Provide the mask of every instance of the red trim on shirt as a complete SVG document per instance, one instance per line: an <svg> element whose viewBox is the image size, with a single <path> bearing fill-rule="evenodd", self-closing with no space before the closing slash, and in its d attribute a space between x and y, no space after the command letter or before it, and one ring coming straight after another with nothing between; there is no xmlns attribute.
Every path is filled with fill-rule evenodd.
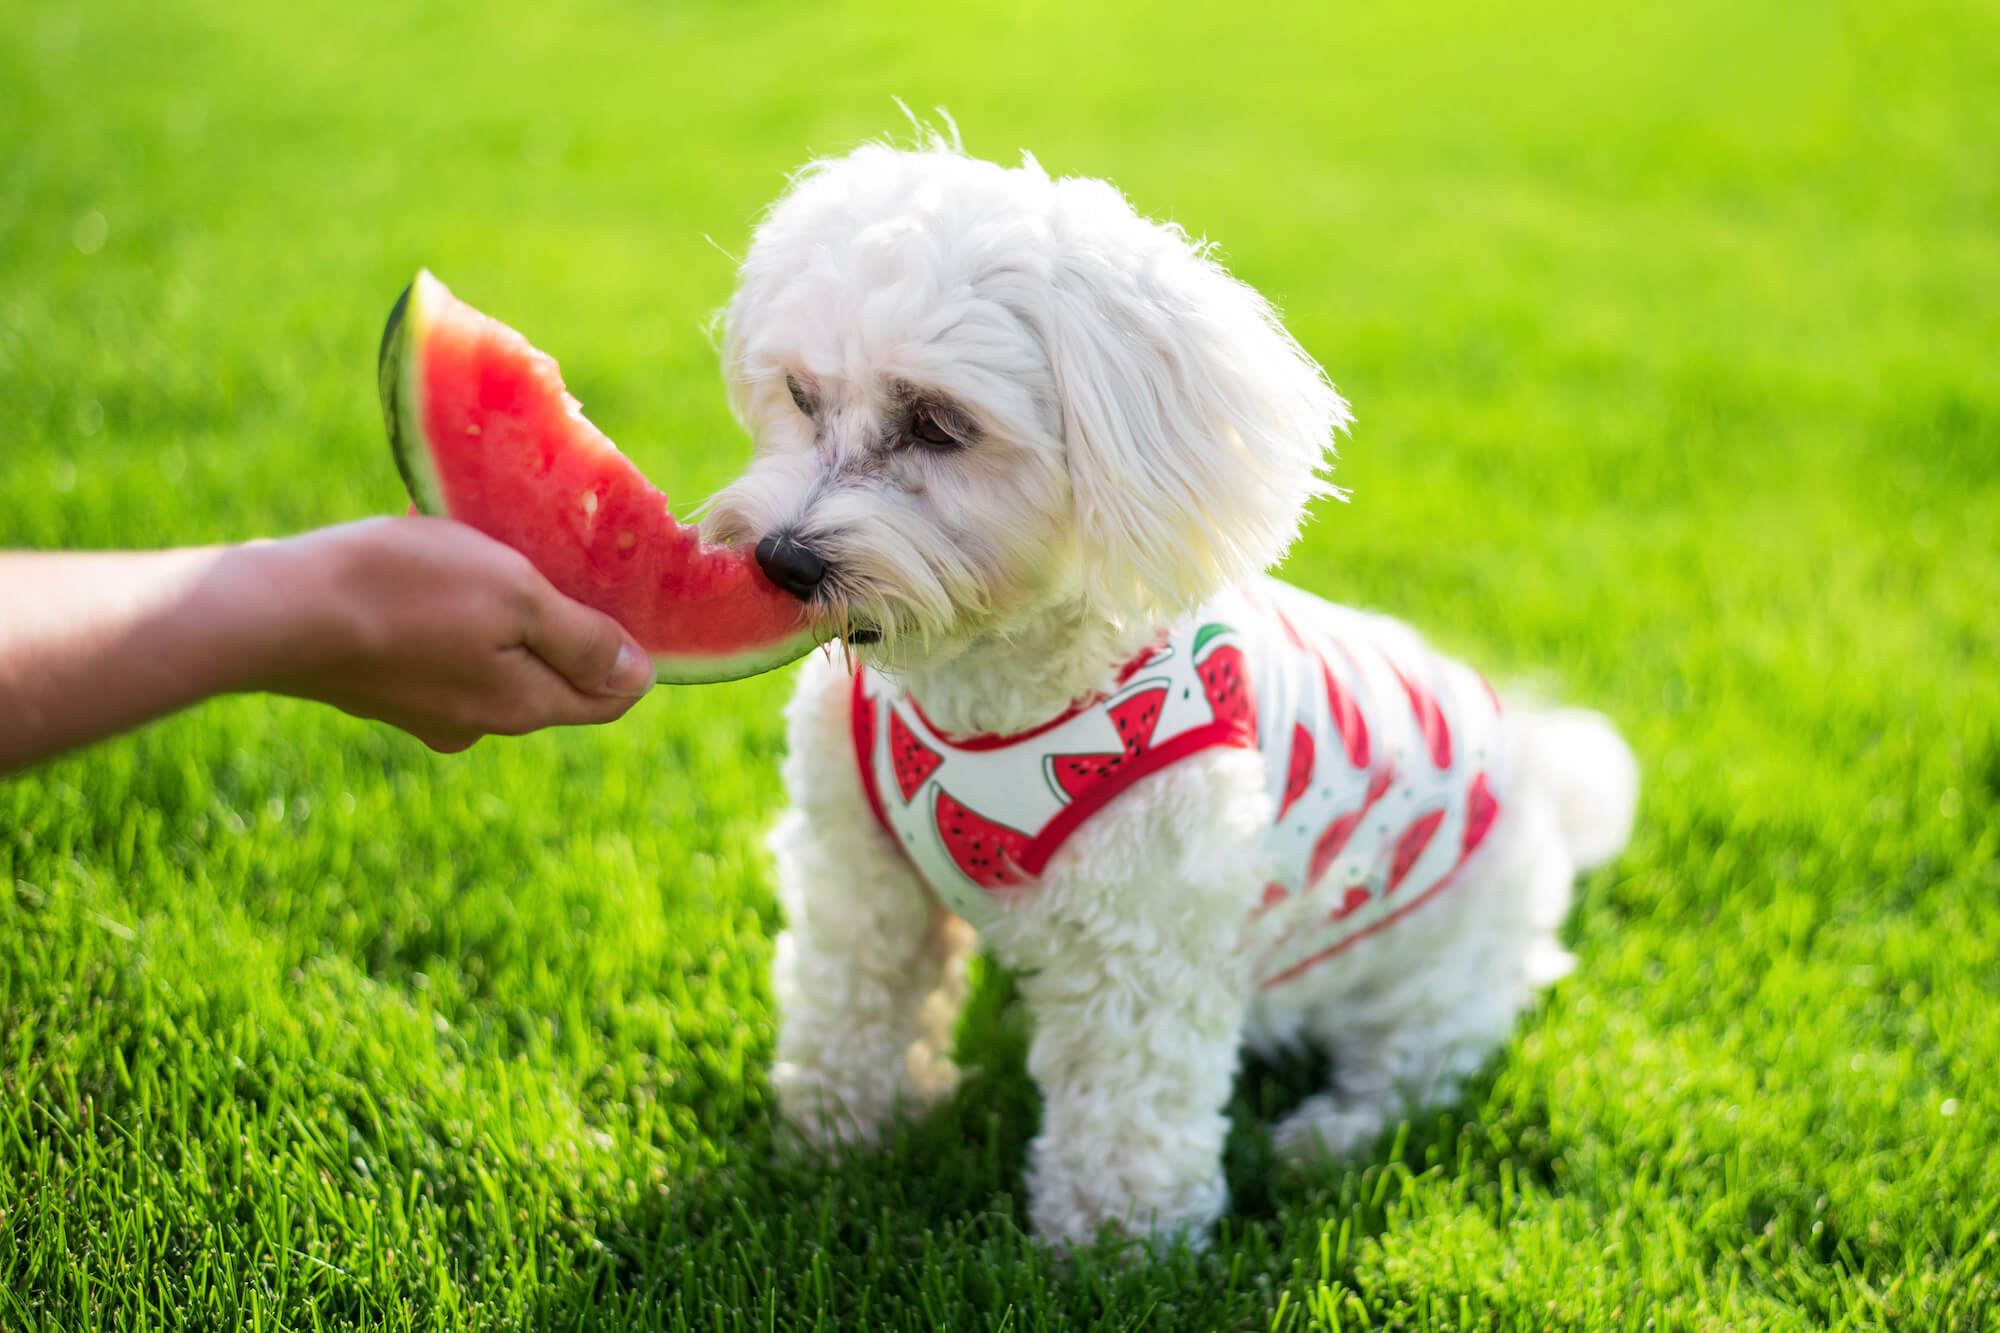
<svg viewBox="0 0 2000 1333"><path fill-rule="evenodd" d="M1212 722L1179 734L1126 760L1101 782L1088 789L1057 813L1030 843L1018 864L1030 874L1038 876L1056 851L1092 815L1148 775L1203 749L1221 747L1256 749L1255 740L1233 721Z"/></svg>
<svg viewBox="0 0 2000 1333"><path fill-rule="evenodd" d="M895 833L889 821L879 792L874 763L874 720L876 705L865 693L862 669L857 667L853 674L850 726L855 755L866 800L879 826L894 841Z"/></svg>
<svg viewBox="0 0 2000 1333"><path fill-rule="evenodd" d="M953 748L973 752L986 752L1004 748L1039 737L1100 703L1107 697L1106 693L1094 694L1076 702L1053 718L1026 730L1004 735L985 733L956 738L930 720L914 695L905 693L903 697L916 715L933 734ZM1160 637L1143 649L1121 668L1115 680L1115 686L1125 685L1168 640L1164 632Z"/></svg>
<svg viewBox="0 0 2000 1333"><path fill-rule="evenodd" d="M923 711L915 696L906 693L903 697L915 714L934 735L955 749L974 752L990 751L1005 748L1039 737L1075 717L1102 700L1101 694L1076 703L1046 722L1029 729L1010 734L979 734L963 737L955 737L937 726Z"/></svg>

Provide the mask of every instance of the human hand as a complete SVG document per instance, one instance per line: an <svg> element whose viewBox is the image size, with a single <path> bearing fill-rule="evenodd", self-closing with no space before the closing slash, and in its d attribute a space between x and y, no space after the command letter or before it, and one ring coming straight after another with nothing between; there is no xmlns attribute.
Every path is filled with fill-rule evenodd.
<svg viewBox="0 0 2000 1333"><path fill-rule="evenodd" d="M433 518L371 519L237 550L241 568L211 583L215 593L227 596L235 579L249 579L303 614L299 632L280 648L252 687L325 702L357 716L388 722L442 752L461 752L485 734L518 735L548 726L605 723L622 716L654 681L646 654L611 618L562 596L521 554L461 523Z"/></svg>

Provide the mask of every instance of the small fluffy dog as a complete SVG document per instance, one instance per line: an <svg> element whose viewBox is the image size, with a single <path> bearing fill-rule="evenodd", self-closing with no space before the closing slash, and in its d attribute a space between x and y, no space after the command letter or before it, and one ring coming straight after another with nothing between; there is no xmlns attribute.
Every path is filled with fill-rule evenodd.
<svg viewBox="0 0 2000 1333"><path fill-rule="evenodd" d="M757 228L723 325L731 405L755 438L754 462L711 504L707 536L754 546L766 573L841 631L850 652L809 660L789 712L788 811L772 837L788 928L777 944L774 986L782 1017L774 1082L786 1119L821 1142L863 1142L952 1084L947 1044L968 952L978 940L1014 970L1035 1025L1028 1065L1045 1098L1030 1165L1033 1225L1048 1239L1078 1241L1108 1223L1139 1235L1196 1237L1227 1205L1221 1154L1238 1051L1315 1043L1332 1055L1332 1081L1276 1129L1285 1151L1351 1155L1409 1109L1450 1095L1504 1039L1534 993L1572 965L1556 936L1577 871L1617 854L1630 832L1638 783L1632 754L1593 713L1504 710L1482 680L1391 620L1333 606L1267 578L1317 493L1347 406L1263 300L1175 227L1142 219L1110 184L981 162L936 139L911 151L876 145L806 167Z"/></svg>

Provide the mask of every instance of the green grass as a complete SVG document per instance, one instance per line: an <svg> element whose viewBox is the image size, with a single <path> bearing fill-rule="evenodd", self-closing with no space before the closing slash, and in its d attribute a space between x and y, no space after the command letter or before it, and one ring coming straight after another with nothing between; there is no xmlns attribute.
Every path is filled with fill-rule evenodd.
<svg viewBox="0 0 2000 1333"><path fill-rule="evenodd" d="M657 4L362 6L23 2L0 8L0 546L145 545L250 537L401 507L373 401L373 344L389 300L421 263L558 354L597 421L688 502L741 463L702 322L724 298L752 216L803 157L900 126L890 95L953 110L973 151L1115 178L1141 207L1213 236L1332 371L1360 417L1339 471L1353 506L1325 505L1287 571L1314 590L1400 612L1500 675L1535 675L1617 717L1649 779L1632 851L1586 883L1570 931L1581 962L1458 1108L1419 1120L1349 1173L1276 1172L1259 1125L1306 1086L1298 1069L1246 1075L1229 1159L1237 1204L1209 1254L1057 1261L1024 1236L1020 1171L1036 1108L1004 979L983 981L961 1043L980 1073L880 1159L813 1164L773 1153L767 963L778 918L759 834L773 816L784 677L655 695L616 728L488 743L458 759L304 704L230 699L0 785L0 1328L1621 1328L1991 1327L2000 1293L2000 671L2000 13L1994 6L1463 4L1150 7L967 2L929 9Z"/></svg>

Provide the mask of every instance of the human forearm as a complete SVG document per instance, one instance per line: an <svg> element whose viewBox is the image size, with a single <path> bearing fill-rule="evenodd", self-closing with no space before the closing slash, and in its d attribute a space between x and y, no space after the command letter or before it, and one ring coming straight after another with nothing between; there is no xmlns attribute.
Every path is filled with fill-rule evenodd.
<svg viewBox="0 0 2000 1333"><path fill-rule="evenodd" d="M286 539L242 546L139 553L0 553L0 774L176 710L214 693L259 689L312 699L397 726L439 750L461 750L483 735L613 721L652 683L652 669L643 652L607 617L560 595L516 552L447 519L372 519Z"/></svg>
<svg viewBox="0 0 2000 1333"><path fill-rule="evenodd" d="M277 543L237 547L196 548L153 552L0 553L0 773L186 707L207 696L245 687L281 669L288 651L306 647L309 605L285 596L271 566L283 559Z"/></svg>

